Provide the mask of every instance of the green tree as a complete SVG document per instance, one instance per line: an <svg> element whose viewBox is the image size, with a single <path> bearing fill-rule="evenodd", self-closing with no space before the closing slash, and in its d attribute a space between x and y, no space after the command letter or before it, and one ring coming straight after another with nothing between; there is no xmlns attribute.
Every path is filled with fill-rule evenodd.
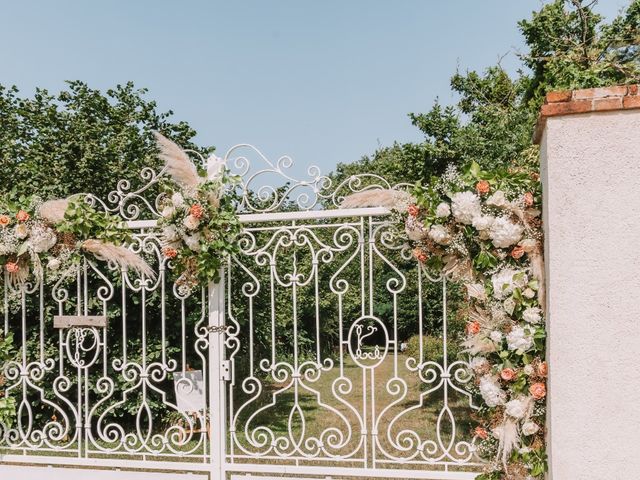
<svg viewBox="0 0 640 480"><path fill-rule="evenodd" d="M74 193L90 192L105 200L120 178L131 181L133 190L145 183L139 176L144 167L159 168L152 130L161 131L181 145L206 155L213 151L212 147L200 147L192 142L196 131L185 122L171 121L172 112L158 113L156 102L145 98L146 90L136 88L131 82L103 92L89 88L83 81L68 82L68 88L55 95L44 89L37 89L33 97L22 97L17 87L0 87L0 191L5 199L36 194L46 199L67 196Z"/></svg>

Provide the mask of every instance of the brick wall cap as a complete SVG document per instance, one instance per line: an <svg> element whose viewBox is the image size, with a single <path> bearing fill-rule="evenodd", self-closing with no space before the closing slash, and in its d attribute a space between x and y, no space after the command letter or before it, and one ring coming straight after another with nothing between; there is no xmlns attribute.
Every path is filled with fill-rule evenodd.
<svg viewBox="0 0 640 480"><path fill-rule="evenodd" d="M545 127L547 118L557 116L621 110L636 109L640 108L639 85L623 85L619 86L604 87L575 90L554 91L547 93L537 121L533 137L533 143L539 144Z"/></svg>

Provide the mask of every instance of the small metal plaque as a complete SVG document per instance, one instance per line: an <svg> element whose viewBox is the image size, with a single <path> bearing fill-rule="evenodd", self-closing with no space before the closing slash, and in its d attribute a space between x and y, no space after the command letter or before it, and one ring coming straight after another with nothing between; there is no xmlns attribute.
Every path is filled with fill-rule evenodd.
<svg viewBox="0 0 640 480"><path fill-rule="evenodd" d="M54 317L54 328L90 327L104 328L107 324L107 316L88 316L58 315Z"/></svg>

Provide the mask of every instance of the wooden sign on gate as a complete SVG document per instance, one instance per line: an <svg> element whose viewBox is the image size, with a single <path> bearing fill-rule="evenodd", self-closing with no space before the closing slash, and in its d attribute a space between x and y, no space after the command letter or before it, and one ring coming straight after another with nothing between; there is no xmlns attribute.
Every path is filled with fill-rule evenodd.
<svg viewBox="0 0 640 480"><path fill-rule="evenodd" d="M54 328L90 327L104 328L107 324L107 316L92 316L70 315L56 315L54 318Z"/></svg>

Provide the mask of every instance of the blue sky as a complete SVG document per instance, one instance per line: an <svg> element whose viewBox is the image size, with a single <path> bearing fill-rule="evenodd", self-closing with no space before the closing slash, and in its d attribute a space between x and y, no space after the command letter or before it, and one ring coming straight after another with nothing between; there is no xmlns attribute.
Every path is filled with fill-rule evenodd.
<svg viewBox="0 0 640 480"><path fill-rule="evenodd" d="M502 64L512 72L517 64L514 53L523 47L515 22L539 7L540 0L358 0L150 1L34 1L0 0L0 84L16 84L24 94L31 94L37 85L57 92L66 79L80 79L101 90L130 80L150 90L149 97L157 101L161 110L173 109L176 119L188 121L198 130L198 143L217 145L219 154L234 144L248 142L260 147L269 158L290 153L300 167L315 163L327 172L338 162L349 162L395 141L419 140L420 136L405 114L426 111L438 96L444 104L455 101L449 90L449 77L457 69L482 69L502 57ZM601 0L598 10L610 17L628 2L621 0Z"/></svg>

